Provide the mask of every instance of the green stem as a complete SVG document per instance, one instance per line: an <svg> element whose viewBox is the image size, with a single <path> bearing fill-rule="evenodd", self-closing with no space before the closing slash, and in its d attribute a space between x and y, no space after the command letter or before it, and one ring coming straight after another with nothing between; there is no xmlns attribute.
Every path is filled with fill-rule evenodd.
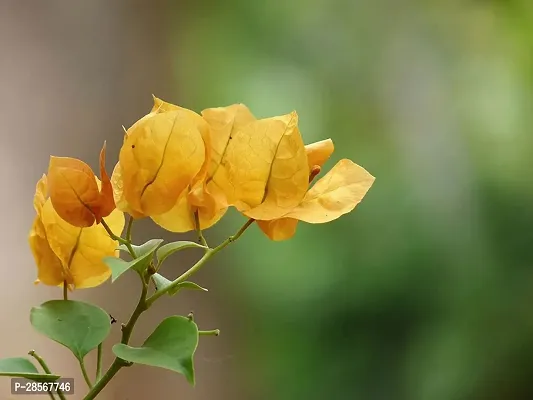
<svg viewBox="0 0 533 400"><path fill-rule="evenodd" d="M115 358L112 364L106 373L102 377L92 388L89 392L84 398L83 400L93 400L97 396L122 367L127 365L127 363L119 358Z"/></svg>
<svg viewBox="0 0 533 400"><path fill-rule="evenodd" d="M42 358L33 350L29 351L27 354L36 359L36 360L41 366L43 370L46 374L52 374L51 370L49 368L43 358Z"/></svg>
<svg viewBox="0 0 533 400"><path fill-rule="evenodd" d="M209 247L207 243L200 227L199 213L197 209L194 213L195 224L195 228L198 235L199 241L200 244L208 248Z"/></svg>
<svg viewBox="0 0 533 400"><path fill-rule="evenodd" d="M198 330L198 334L201 336L203 335L206 336L219 336L220 334L220 330L218 329L213 329L215 330L199 331Z"/></svg>
<svg viewBox="0 0 533 400"><path fill-rule="evenodd" d="M148 285L145 278L141 281L143 285L141 294L138 303L129 320L122 328L122 334L121 343L128 344L134 327L141 314L147 309L146 299L148 291ZM103 389L122 367L123 367L131 364L129 363L117 357L103 376L95 384L84 398L83 400L93 400Z"/></svg>
<svg viewBox="0 0 533 400"><path fill-rule="evenodd" d="M148 298L147 302L148 308L159 298L178 286L181 283L186 280L195 273L202 268L211 257L223 249L229 244L237 240L244 232L255 220L250 218L240 229L235 235L229 237L215 248L207 250L199 261L170 284L163 289L155 292L152 296Z"/></svg>
<svg viewBox="0 0 533 400"><path fill-rule="evenodd" d="M97 381L101 378L102 370L102 344L101 342L98 346L97 351L97 356L96 375L96 381Z"/></svg>
<svg viewBox="0 0 533 400"><path fill-rule="evenodd" d="M93 386L91 382L86 369L85 364L83 360L80 360L79 362L83 377L89 388L90 390Z"/></svg>
<svg viewBox="0 0 533 400"><path fill-rule="evenodd" d="M125 245L133 258L136 258L135 252L130 242L131 241L126 240L119 236L115 235L107 224L103 218L101 221L102 225L108 234L112 239L117 241L120 243ZM131 225L130 222L128 228L130 232L129 232L131 235Z"/></svg>
<svg viewBox="0 0 533 400"><path fill-rule="evenodd" d="M63 286L63 300L68 300L68 286L67 281L64 281Z"/></svg>
<svg viewBox="0 0 533 400"><path fill-rule="evenodd" d="M43 370L46 374L52 374L52 373L50 369L47 365L44 359L37 354L34 350L32 350L27 353L32 357L39 363ZM58 388L57 393L57 394L61 400L66 400L66 399L63 393ZM52 399L56 399L53 393L49 393L49 394Z"/></svg>
<svg viewBox="0 0 533 400"><path fill-rule="evenodd" d="M126 233L126 241L130 243L131 243L131 234L133 222L134 220L132 216L130 214L128 221L128 223Z"/></svg>
<svg viewBox="0 0 533 400"><path fill-rule="evenodd" d="M176 286L202 267L208 259L232 242L238 239L244 232L255 220L250 218L235 235L231 236L214 249L208 250L200 260L192 267L163 290L157 292L147 299L148 289L148 284L150 276L142 277L142 291L138 303L129 320L122 328L122 335L121 344L128 344L134 327L141 314L148 309L155 300ZM117 357L103 376L95 384L90 390L83 400L93 400L103 389L118 372L122 368L132 364ZM107 225L103 219L102 224L112 239L120 241L118 237L114 235ZM120 238L124 244L128 243L124 239ZM130 251L134 257L134 252Z"/></svg>

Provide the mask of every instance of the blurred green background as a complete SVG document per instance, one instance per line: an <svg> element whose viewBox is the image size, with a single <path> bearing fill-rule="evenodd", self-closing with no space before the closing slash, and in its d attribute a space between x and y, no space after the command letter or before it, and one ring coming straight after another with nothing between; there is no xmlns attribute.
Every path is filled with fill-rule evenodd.
<svg viewBox="0 0 533 400"><path fill-rule="evenodd" d="M533 399L533 251L533 182L532 83L533 3L529 1L276 1L198 2L175 29L185 45L174 56L182 102L198 110L217 104L246 103L259 117L298 111L305 143L332 136L337 148L329 167L341 158L351 158L378 178L362 204L353 213L325 226L300 225L295 239L281 243L270 242L256 228L226 254L228 266L217 270L236 310L246 314L248 331L241 342L249 355L239 366L243 379L261 387L248 398L273 399L455 400L466 399Z"/></svg>
<svg viewBox="0 0 533 400"><path fill-rule="evenodd" d="M377 177L374 186L354 212L326 225L300 224L295 238L285 242L271 242L255 226L198 275L198 282L209 287L210 293L168 300L165 311L144 322L140 341L165 314L195 310L205 329L221 327L223 336L202 341L197 359L198 387L181 395L171 390L162 399L323 400L528 400L533 398L533 178L533 3L529 0L393 0L151 1L23 3L2 2L4 64L0 71L6 89L1 94L4 121L13 121L3 148L21 152L17 171L25 182L18 198L31 199L35 182L46 169L49 154L78 156L95 165L103 138L117 154L121 140L121 124L128 126L150 109L151 94L195 110L243 102L260 118L297 110L305 143L332 137L337 149L325 170L342 158L350 158ZM121 320L131 312L114 298L109 285L83 295L100 301ZM232 213L205 236L213 243L236 231L245 219ZM29 199L19 237L6 230L4 237L22 242L33 217ZM127 396L117 388L114 399L148 399L138 387ZM137 296L133 280L117 285L124 295ZM29 329L10 314L16 324L5 331L10 336ZM30 283L34 273L29 254L21 267ZM117 387L135 383L124 370ZM11 118L32 109L32 118ZM136 237L159 235L147 228ZM165 384L182 379L169 373ZM13 347L28 350L26 341ZM13 175L7 162L6 180ZM40 291L43 300L53 292Z"/></svg>

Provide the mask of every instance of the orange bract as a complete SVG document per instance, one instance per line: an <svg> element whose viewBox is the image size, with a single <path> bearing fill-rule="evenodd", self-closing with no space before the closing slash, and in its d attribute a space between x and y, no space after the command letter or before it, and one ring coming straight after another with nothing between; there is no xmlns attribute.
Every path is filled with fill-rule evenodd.
<svg viewBox="0 0 533 400"><path fill-rule="evenodd" d="M111 239L102 225L93 225L89 227L78 227L70 224L60 217L47 194L47 178L44 174L37 185L34 200L34 205L37 215L34 221L29 237L29 242L38 270L38 282L48 285L59 286L65 283L71 288L86 288L96 286L106 281L111 273L109 269L102 261L103 257L117 255L117 242ZM120 234L124 227L124 216L119 210L113 210L106 219L107 223L114 232Z"/></svg>
<svg viewBox="0 0 533 400"><path fill-rule="evenodd" d="M100 189L92 169L87 164L78 159L66 157L51 157L47 176L50 198L55 210L62 219L77 227L87 227L100 222L102 218L108 216L115 208L111 183L105 169L105 142L100 155L100 169L102 180Z"/></svg>

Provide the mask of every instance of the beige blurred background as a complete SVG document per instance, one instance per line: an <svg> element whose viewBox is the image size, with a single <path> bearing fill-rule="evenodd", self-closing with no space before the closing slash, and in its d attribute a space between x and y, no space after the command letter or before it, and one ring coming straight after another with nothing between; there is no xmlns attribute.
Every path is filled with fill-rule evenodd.
<svg viewBox="0 0 533 400"><path fill-rule="evenodd" d="M113 168L123 136L122 125L128 126L150 109L152 92L165 99L176 87L172 58L169 53L166 11L167 3L160 1L92 1L0 1L0 93L1 159L0 174L7 187L0 201L2 211L1 248L6 256L0 271L4 282L0 295L2 328L0 332L0 357L22 356L33 348L47 360L51 369L76 378L76 386L80 395L86 389L77 364L67 350L33 332L28 317L30 307L61 295L58 290L44 286L33 286L35 271L26 238L33 219L32 200L35 182L46 171L49 155L78 157L95 166L101 145L108 140L108 170ZM180 376L166 371L137 367L122 371L99 398L106 399L167 399L176 398L199 399L232 396L229 368L220 368L221 359L226 365L234 358L228 348L231 337L226 334L218 338L203 338L197 365L198 378L207 383L191 389ZM227 321L219 315L218 308L223 308L215 292L207 296L187 295L177 299L166 299L144 316L131 342L140 344L163 317L173 314L186 314L193 309L200 324L203 320L211 328L223 328ZM106 309L120 322L127 321L140 291L135 277L129 276L111 288L109 283L95 290L77 292L71 297L92 301ZM148 223L137 226L135 236L138 241L161 236L162 232ZM120 337L120 327L115 323L111 338L106 343L106 366L111 362L110 348ZM0 381L0 399L10 398L8 378ZM87 357L90 370L94 368L94 353ZM177 265L175 276L186 267Z"/></svg>

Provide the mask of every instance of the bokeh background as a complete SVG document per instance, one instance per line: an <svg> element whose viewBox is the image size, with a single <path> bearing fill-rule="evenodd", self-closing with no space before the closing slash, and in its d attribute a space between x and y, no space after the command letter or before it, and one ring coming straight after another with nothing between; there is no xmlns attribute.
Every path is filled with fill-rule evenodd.
<svg viewBox="0 0 533 400"><path fill-rule="evenodd" d="M151 109L151 94L195 110L244 102L259 118L298 110L305 143L332 137L337 148L327 168L343 157L353 159L377 177L374 186L354 212L328 225L301 225L291 241L271 243L255 226L195 278L210 289L209 293L192 293L164 300L142 318L132 343L140 343L165 315L194 313L203 329L221 328L220 338L203 337L196 359L198 387L189 389L180 375L136 366L122 371L101 399L378 400L523 400L533 399L533 131L533 3L529 0L407 0L135 1L0 1L0 176L3 188L0 198L1 223L0 357L19 356L34 348L46 358L54 371L76 377L80 395L84 384L68 351L32 332L28 319L29 307L60 295L56 289L33 285L35 269L26 239L34 214L32 207L33 186L47 167L49 154L78 157L95 166L103 140L108 140L108 169L116 162L123 134L121 125L128 126ZM75 293L73 297L98 303L121 321L127 320L139 292L135 277L126 276L114 284ZM205 235L212 242L223 240L245 221L233 212ZM175 238L144 222L136 226L134 236L138 242L153 237ZM179 275L199 255L193 251L166 269L170 277ZM107 346L106 364L111 361L110 346L120 337L116 325ZM7 379L0 382L0 398L11 399Z"/></svg>

